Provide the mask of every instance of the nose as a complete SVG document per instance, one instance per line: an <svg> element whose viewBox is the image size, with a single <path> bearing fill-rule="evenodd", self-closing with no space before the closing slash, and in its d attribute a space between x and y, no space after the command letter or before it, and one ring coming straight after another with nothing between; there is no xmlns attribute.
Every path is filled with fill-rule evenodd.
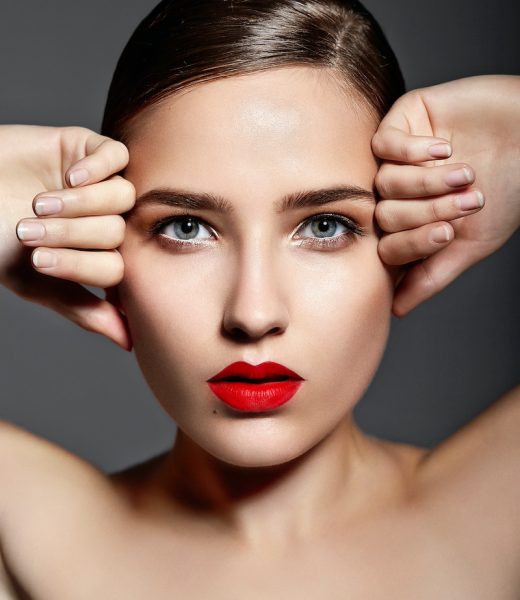
<svg viewBox="0 0 520 600"><path fill-rule="evenodd" d="M286 304L283 299L283 292L279 274L278 261L268 251L259 249L258 246L249 251L247 256L243 255L231 279L230 293L226 303L223 318L223 326L226 333L236 339L245 340L257 340L266 335L282 334L288 326L288 312Z"/></svg>

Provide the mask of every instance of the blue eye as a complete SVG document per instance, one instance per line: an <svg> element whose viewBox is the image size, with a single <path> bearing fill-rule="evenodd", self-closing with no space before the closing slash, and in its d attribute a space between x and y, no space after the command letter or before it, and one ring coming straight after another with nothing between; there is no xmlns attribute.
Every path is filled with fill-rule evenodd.
<svg viewBox="0 0 520 600"><path fill-rule="evenodd" d="M195 245L201 242L215 237L203 223L199 218L189 215L183 215L175 217L169 217L160 220L153 224L149 231L153 235L159 235L166 241L171 244L182 245ZM198 235L205 231L210 235Z"/></svg>
<svg viewBox="0 0 520 600"><path fill-rule="evenodd" d="M359 227L355 222L344 216L333 214L318 214L307 219L298 229L296 239L301 240L298 244L299 247L308 247L322 249L333 249L341 247L353 241L354 237L365 235L363 228ZM157 237L162 244L175 247L181 250L188 250L198 247L207 246L207 241L217 239L216 235L209 226L204 224L200 218L190 215L180 215L175 217L167 217L156 222L149 228L149 233ZM301 235L300 231L306 232L310 230L308 235Z"/></svg>
<svg viewBox="0 0 520 600"><path fill-rule="evenodd" d="M350 242L355 235L360 236L364 235L364 230L354 222L344 216L331 214L316 215L307 220L298 231L303 231L310 230L310 235L300 236L304 238L298 245L304 247L317 247L323 249L327 248L332 249Z"/></svg>
<svg viewBox="0 0 520 600"><path fill-rule="evenodd" d="M338 226L344 230L339 232L340 233L347 231L347 227L336 218L328 215L314 217L306 223L306 228L310 227L311 232L319 238L325 238L333 236L338 232Z"/></svg>

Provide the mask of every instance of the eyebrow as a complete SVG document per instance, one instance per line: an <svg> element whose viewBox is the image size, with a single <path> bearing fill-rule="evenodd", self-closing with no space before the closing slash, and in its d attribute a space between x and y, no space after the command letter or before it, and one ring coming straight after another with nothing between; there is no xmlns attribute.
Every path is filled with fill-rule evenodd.
<svg viewBox="0 0 520 600"><path fill-rule="evenodd" d="M179 189L165 188L157 188L145 192L136 199L135 208L145 205L163 205L194 210L208 210L220 213L232 213L234 208L231 202L222 196L205 192L196 192ZM335 187L293 192L285 195L275 203L276 212L281 214L285 211L318 206L336 201L347 200L372 204L376 202L373 192L354 185L349 184Z"/></svg>

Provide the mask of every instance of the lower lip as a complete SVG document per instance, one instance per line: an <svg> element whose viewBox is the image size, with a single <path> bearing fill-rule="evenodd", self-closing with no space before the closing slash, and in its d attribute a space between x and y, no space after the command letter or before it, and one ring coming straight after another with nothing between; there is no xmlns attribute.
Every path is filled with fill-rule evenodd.
<svg viewBox="0 0 520 600"><path fill-rule="evenodd" d="M219 381L213 382L208 382L209 387L217 397L230 407L242 411L260 412L272 410L288 402L294 395L302 384L302 380L288 380L286 381L270 382L255 384L240 382Z"/></svg>

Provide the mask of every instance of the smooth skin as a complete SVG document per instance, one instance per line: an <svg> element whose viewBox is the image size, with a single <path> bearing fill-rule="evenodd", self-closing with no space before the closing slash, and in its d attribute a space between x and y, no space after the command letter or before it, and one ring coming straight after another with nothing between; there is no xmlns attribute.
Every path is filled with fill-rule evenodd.
<svg viewBox="0 0 520 600"><path fill-rule="evenodd" d="M374 323L371 346L357 346L364 360L348 355L351 379L369 381L386 340L386 319L374 322L374 313L390 315L396 272L379 260L379 240L370 225L376 208L343 201L333 208L361 221L368 234L340 251L321 253L291 246L289 235L303 219L323 209L288 215L279 231L270 206L279 193L341 175L366 188L378 170L369 150L376 127L325 78L301 68L287 74L277 71L209 84L142 117L126 175L133 185L114 179L127 207L148 188L180 181L228 194L235 208L235 217L215 223L221 237L215 246L178 255L143 239L143 228L159 216L178 212L148 205L128 219L122 243L102 235L94 241L86 224L80 233L45 238L46 247L64 251L47 281L61 282L59 271L73 275L68 248L83 255L81 264L90 281L96 272L103 276L111 302L89 305L106 319L82 320L84 304L57 300L56 305L88 330L95 324L128 349L133 341L145 376L167 410L180 421L185 432L170 453L108 478L79 457L6 422L0 431L0 532L4 565L4 597L49 598L195 598L427 598L516 599L520 589L519 446L520 393L515 389L433 450L369 438L348 418L361 390L343 398L319 372L330 367L340 377L349 377L333 365L357 320ZM212 414L212 399L189 394L202 367L214 372L214 348L220 348L223 363L243 349L262 358L262 349L295 352L288 366L303 370L312 391L281 420L272 419L270 432L258 428L245 450L234 441L258 425ZM113 195L86 194L119 171L126 159L120 145L97 138L88 153L83 130L76 130L82 150L61 169L63 144L50 145L57 153L49 163L49 150L29 161L16 160L0 179L11 229L1 236L16 248L15 223L30 212L32 196L60 190L77 164L95 174L81 189L86 203L97 199L96 215L84 207L82 216L114 216ZM165 268L183 274L183 285L195 284L194 260L201 270L206 262L219 261L227 267L221 285L234 281L230 289L207 286L210 303L192 294L186 304L164 276ZM282 277L275 286L275 263L267 260L275 245L305 290L298 302ZM322 272L332 269L338 276L315 290L315 305L305 305L313 260ZM146 350L163 349L172 369L181 365L180 381L146 359ZM13 250L2 272L11 283L24 280L23 261ZM178 321L177 330L164 328L164 317L177 307L184 317L196 316L199 330ZM244 196L245 184L259 163L270 176L258 179ZM118 247L126 268L123 279L110 260ZM272 468L251 470L232 466L261 460ZM323 93L317 112L311 112L318 82ZM41 128L31 128L32 142L20 150L36 147ZM349 278L344 280L334 264L340 259ZM326 362L316 365L331 335ZM307 314L318 315L322 338ZM104 268L92 268L95 254L102 257ZM223 324L222 338L211 332L214 325ZM81 250L96 241L101 252ZM317 132L324 146L300 142L314 140ZM253 214L247 202L263 202ZM98 161L102 146L112 156ZM179 351L179 341L189 345L184 357ZM211 156L205 172L196 167ZM301 345L311 332L312 347ZM258 109L259 91L267 101ZM167 162L178 151L181 162ZM265 449L271 435L279 442ZM352 147L341 141L348 132ZM342 378L338 390L349 390ZM162 134L164 144L152 144Z"/></svg>

